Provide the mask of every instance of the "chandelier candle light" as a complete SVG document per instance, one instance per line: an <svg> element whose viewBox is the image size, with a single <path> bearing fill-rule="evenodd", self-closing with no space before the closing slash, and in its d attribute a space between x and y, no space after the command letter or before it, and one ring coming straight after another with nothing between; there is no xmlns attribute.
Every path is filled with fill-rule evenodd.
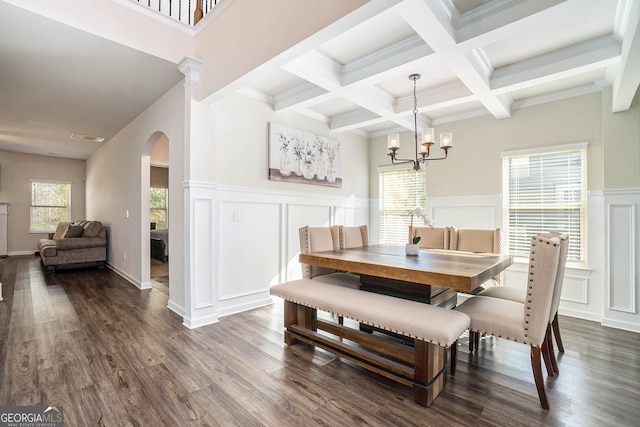
<svg viewBox="0 0 640 427"><path fill-rule="evenodd" d="M419 152L418 150L417 105L416 84L417 80L421 77L420 74L413 74L408 77L414 82L413 90L414 102L414 107L413 111L414 117L415 159L400 159L395 156L400 147L399 138L399 134L392 134L388 135L388 142L387 144L388 154L391 158L391 162L394 164L413 163L413 169L417 171L428 160L441 160L447 158L448 151L452 146L452 132L444 132L440 134L440 148L444 150L444 157L434 158L429 158L431 145L435 143L434 129L430 127L422 131L421 136L421 142Z"/></svg>

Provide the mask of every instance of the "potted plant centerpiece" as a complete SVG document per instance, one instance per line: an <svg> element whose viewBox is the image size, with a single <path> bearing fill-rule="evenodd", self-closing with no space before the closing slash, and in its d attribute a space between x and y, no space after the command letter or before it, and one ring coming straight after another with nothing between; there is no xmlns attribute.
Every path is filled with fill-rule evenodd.
<svg viewBox="0 0 640 427"><path fill-rule="evenodd" d="M419 248L418 244L421 239L421 237L420 236L416 236L412 238L412 243L409 243L405 245L405 251L407 255L416 256L419 254Z"/></svg>

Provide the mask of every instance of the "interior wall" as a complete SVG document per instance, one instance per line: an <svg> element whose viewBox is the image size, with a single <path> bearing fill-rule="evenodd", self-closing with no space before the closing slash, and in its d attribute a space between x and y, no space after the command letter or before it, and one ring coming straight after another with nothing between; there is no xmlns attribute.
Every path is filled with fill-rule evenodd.
<svg viewBox="0 0 640 427"><path fill-rule="evenodd" d="M15 0L3 0L7 2L79 29L173 62L177 64L184 56L192 53L194 44L192 29L151 9L145 4L138 5L130 1L96 0L89 2L78 2L74 0L58 0L54 2L50 2Z"/></svg>
<svg viewBox="0 0 640 427"><path fill-rule="evenodd" d="M189 276L186 288L188 305L183 317L185 326L196 327L215 322L221 316L271 303L269 292L270 285L298 275L301 268L297 262L298 244L297 229L303 225L322 226L337 223L348 225L366 224L368 216L368 139L351 134L333 134L325 123L297 115L275 113L268 104L242 94L232 94L210 105L192 104L188 155L191 159L189 177L185 184L185 207L189 216L185 224L189 236L184 255L189 261ZM269 122L276 123L339 140L340 146L342 188L268 180ZM238 268L242 259L252 259L252 269Z"/></svg>
<svg viewBox="0 0 640 427"><path fill-rule="evenodd" d="M160 135L152 149L150 157L150 162L152 166L158 166L169 167L169 141L165 134Z"/></svg>
<svg viewBox="0 0 640 427"><path fill-rule="evenodd" d="M30 179L71 182L71 219L85 219L85 175L86 161L80 160L0 151L0 202L8 202L8 234L7 249L9 255L32 254L37 250L37 243L39 239L46 238L47 234L35 233L30 233Z"/></svg>
<svg viewBox="0 0 640 427"><path fill-rule="evenodd" d="M145 287L149 278L143 276L143 264L147 266L148 277L149 243L149 231L148 222L142 223L142 192L143 174L149 174L148 170L142 170L141 159L150 139L162 131L169 139L171 166L169 173L169 225L172 235L169 252L182 254L183 226L184 216L182 194L183 167L184 125L184 87L181 82L168 92L114 137L87 160L87 211L89 215L99 216L109 228L107 262L110 267L139 287ZM182 259L178 255L170 258L170 267L176 286L171 287L170 300L179 305L184 304L184 294L180 279L184 272Z"/></svg>
<svg viewBox="0 0 640 427"><path fill-rule="evenodd" d="M505 151L584 142L589 143L587 156L588 180L588 266L569 266L565 274L560 313L601 322L605 325L640 332L640 274L640 259L636 256L640 248L640 161L640 108L637 97L629 112L611 114L611 88L606 88L601 92L515 110L511 118L498 120L490 116L483 116L436 126L436 135L444 130L453 132L454 146L447 161L427 163L427 209L436 226L445 226L489 228L502 227L502 161L499 153ZM390 164L386 152L386 136L372 139L369 174L371 184L370 217L371 241L378 242L378 166ZM525 287L527 269L525 260L516 262L503 276L505 285ZM411 133L404 133L401 147L408 147Z"/></svg>
<svg viewBox="0 0 640 427"><path fill-rule="evenodd" d="M214 104L211 109L211 121L215 120L216 125L213 138L214 150L209 158L200 158L200 169L207 174L203 179L223 184L262 188L309 194L329 195L341 197L369 198L368 166L369 144L366 138L347 132L338 134L331 132L326 124L300 115L275 113L268 104L242 94L233 94ZM336 139L340 142L341 173L343 179L341 188L273 181L268 180L269 144L269 122L293 127L300 130Z"/></svg>
<svg viewBox="0 0 640 427"><path fill-rule="evenodd" d="M434 126L437 139L440 132L453 131L453 146L446 160L427 163L427 196L454 196L502 193L502 161L500 153L506 151L583 142L588 142L588 190L602 189L602 136L601 93L593 93L586 95L520 109L513 111L511 118L498 120L489 115ZM378 166L389 164L386 147L386 136L372 139L370 175L372 199L378 199ZM401 134L400 156L412 150L411 132ZM436 147L433 157L439 157L442 153Z"/></svg>
<svg viewBox="0 0 640 427"><path fill-rule="evenodd" d="M324 2L292 0L280 0L276 2L268 0L237 0L223 2L200 22L195 48L195 56L203 61L201 84L201 94L204 98L229 84L240 76L247 75L264 63L279 55L302 40L311 36L319 40L321 34L333 22L370 1L368 0L328 0ZM250 46L251 54L238 54L238 46ZM225 58L224 66L220 66L220 58ZM378 7L389 7L388 3Z"/></svg>
<svg viewBox="0 0 640 427"><path fill-rule="evenodd" d="M638 90L630 109L627 111L611 114L612 96L611 86L603 90L602 114L603 120L602 132L603 136L603 185L604 189L640 188L640 90Z"/></svg>

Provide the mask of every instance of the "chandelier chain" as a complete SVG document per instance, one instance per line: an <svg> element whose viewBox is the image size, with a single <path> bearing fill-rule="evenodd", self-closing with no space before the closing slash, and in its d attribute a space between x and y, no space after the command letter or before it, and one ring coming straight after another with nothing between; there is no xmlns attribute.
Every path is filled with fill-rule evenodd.
<svg viewBox="0 0 640 427"><path fill-rule="evenodd" d="M414 79L414 86L413 90L414 100L414 106L413 113L416 114L418 113L417 104L417 95L416 93L417 79Z"/></svg>

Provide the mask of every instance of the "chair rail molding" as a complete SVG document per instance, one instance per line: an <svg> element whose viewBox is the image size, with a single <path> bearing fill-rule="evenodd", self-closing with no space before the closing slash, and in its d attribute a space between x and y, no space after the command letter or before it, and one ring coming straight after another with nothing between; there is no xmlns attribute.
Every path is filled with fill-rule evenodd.
<svg viewBox="0 0 640 427"><path fill-rule="evenodd" d="M198 181L187 181L183 183L185 204L191 212L185 211L185 266L185 307L182 313L185 326L193 328L217 322L220 317L274 303L269 292L271 286L300 275L298 229L304 225L321 226L338 223L350 226L368 224L369 209L368 200L328 194L273 190L269 188L254 188Z"/></svg>

